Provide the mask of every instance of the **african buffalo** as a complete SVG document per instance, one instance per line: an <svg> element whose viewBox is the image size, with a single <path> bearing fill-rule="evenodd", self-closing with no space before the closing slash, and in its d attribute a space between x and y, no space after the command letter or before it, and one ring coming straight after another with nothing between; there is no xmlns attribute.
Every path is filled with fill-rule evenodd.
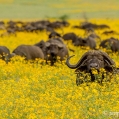
<svg viewBox="0 0 119 119"><path fill-rule="evenodd" d="M15 50L14 49L12 53L15 53L15 55L19 55L20 56L25 57L26 60L35 60L37 58L44 59L44 55L42 51L39 47L31 45L19 45Z"/></svg>
<svg viewBox="0 0 119 119"><path fill-rule="evenodd" d="M90 34L88 37L84 38L79 37L73 42L74 46L87 46L91 48L91 49L95 49L96 47L97 38L100 39L100 37L95 34Z"/></svg>
<svg viewBox="0 0 119 119"><path fill-rule="evenodd" d="M85 53L84 54L78 62L77 64L73 65L69 63L70 58L74 56L72 56L68 57L66 61L66 65L70 68L72 69L76 69L75 71L78 75L76 76L78 76L82 73L81 72L89 73L91 77L91 80L92 82L95 81L96 77L95 78L95 74L93 74L92 69L95 69L99 74L100 70L101 69L105 69L106 72L109 73L107 72L113 73L115 68L114 69L115 65L115 62L110 58L108 54L102 51L98 50L91 50ZM81 82L82 83L80 79L78 79L77 78L76 83L78 86ZM102 76L100 83L102 83L102 81L104 78L104 73L103 71ZM80 77L76 77L79 78L80 78ZM86 78L85 76L84 79Z"/></svg>
<svg viewBox="0 0 119 119"><path fill-rule="evenodd" d="M87 45L87 40L81 37L76 37L78 38L74 40L73 43L74 46L87 46L88 44Z"/></svg>
<svg viewBox="0 0 119 119"><path fill-rule="evenodd" d="M8 63L10 59L11 55L10 54L10 50L5 46L0 46L0 59L4 60L7 64Z"/></svg>
<svg viewBox="0 0 119 119"><path fill-rule="evenodd" d="M48 40L45 44L46 46L46 52L47 56L46 61L49 61L47 60L51 61L51 65L55 65L53 64L57 61L57 57L61 58L60 59L60 61L64 60L65 57L68 56L68 50L65 44L61 41L60 42L60 38L59 40L53 39Z"/></svg>
<svg viewBox="0 0 119 119"><path fill-rule="evenodd" d="M81 26L73 26L74 28L85 29L83 30L92 29L104 29L109 28L107 29L111 28L109 26L105 24L101 24L99 25L89 22L83 22L79 25Z"/></svg>
<svg viewBox="0 0 119 119"><path fill-rule="evenodd" d="M47 26L54 29L59 29L60 28L69 26L69 23L66 21L56 21L52 22L49 24Z"/></svg>
<svg viewBox="0 0 119 119"><path fill-rule="evenodd" d="M85 46L89 46L91 49L95 49L96 47L96 43L98 38L100 41L100 37L95 34L91 34L86 38L85 39L86 43Z"/></svg>
<svg viewBox="0 0 119 119"><path fill-rule="evenodd" d="M71 32L65 34L61 37L65 40L72 40L73 43L78 37L75 33Z"/></svg>
<svg viewBox="0 0 119 119"><path fill-rule="evenodd" d="M104 40L100 43L100 47L107 48L105 49L110 49L114 52L115 52L119 51L119 40L115 38L111 37L111 38Z"/></svg>
<svg viewBox="0 0 119 119"><path fill-rule="evenodd" d="M114 35L119 35L119 33L113 30L108 30L110 31L105 31L101 34L107 35L114 34L112 35L116 34Z"/></svg>

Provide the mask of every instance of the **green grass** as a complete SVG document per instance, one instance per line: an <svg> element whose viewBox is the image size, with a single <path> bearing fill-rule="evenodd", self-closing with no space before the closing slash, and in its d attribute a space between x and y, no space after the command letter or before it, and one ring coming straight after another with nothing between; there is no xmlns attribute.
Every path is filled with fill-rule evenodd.
<svg viewBox="0 0 119 119"><path fill-rule="evenodd" d="M85 16L89 18L118 18L119 16L119 1L117 0L99 0L101 1L93 0L71 0L0 0L0 18L3 19L35 19L44 18L42 19L49 18L60 18L63 16L68 16L68 18L75 19L73 18L77 19L84 18Z"/></svg>

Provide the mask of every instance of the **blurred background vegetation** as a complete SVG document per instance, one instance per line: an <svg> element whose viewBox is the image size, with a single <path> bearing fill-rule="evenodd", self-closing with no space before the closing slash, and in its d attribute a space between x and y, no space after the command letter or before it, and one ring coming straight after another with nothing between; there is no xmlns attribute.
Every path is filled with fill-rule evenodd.
<svg viewBox="0 0 119 119"><path fill-rule="evenodd" d="M41 19L48 18L59 18L64 19L71 18L69 19L92 18L118 18L119 16L119 0L0 0L0 19L36 19L43 18Z"/></svg>

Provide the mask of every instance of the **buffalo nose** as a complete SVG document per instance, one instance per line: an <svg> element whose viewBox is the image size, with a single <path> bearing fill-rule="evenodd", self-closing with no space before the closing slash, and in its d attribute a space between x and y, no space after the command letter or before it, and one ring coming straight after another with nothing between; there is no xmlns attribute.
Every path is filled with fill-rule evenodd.
<svg viewBox="0 0 119 119"><path fill-rule="evenodd" d="M91 63L90 66L90 68L98 68L100 66L96 63Z"/></svg>
<svg viewBox="0 0 119 119"><path fill-rule="evenodd" d="M53 56L56 54L53 52L50 53L52 57Z"/></svg>

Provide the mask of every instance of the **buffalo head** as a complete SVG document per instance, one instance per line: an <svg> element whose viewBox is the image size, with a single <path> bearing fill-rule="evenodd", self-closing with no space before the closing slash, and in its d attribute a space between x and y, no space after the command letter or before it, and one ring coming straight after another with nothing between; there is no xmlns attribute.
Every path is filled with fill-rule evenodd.
<svg viewBox="0 0 119 119"><path fill-rule="evenodd" d="M67 58L66 64L69 68L73 69L77 69L75 71L76 73L83 72L90 73L91 77L91 81L94 81L95 79L94 75L92 73L92 69L97 69L95 70L100 71L101 68L104 68L106 72L113 72L114 70L113 66L115 65L114 61L108 56L108 54L99 50L91 50L87 52L81 57L81 58L78 62L77 64L73 65L69 63L70 58L74 56L69 56L71 57Z"/></svg>
<svg viewBox="0 0 119 119"><path fill-rule="evenodd" d="M48 56L49 54L48 60L52 61L51 62L51 66L52 65L56 62L59 51L59 50L63 48L63 45L62 44L52 43L46 42L47 51L46 49L47 53Z"/></svg>
<svg viewBox="0 0 119 119"><path fill-rule="evenodd" d="M54 56L57 55L60 49L64 47L63 46L62 44L52 43L47 42L46 44L47 50L47 54Z"/></svg>
<svg viewBox="0 0 119 119"><path fill-rule="evenodd" d="M64 56L65 58L68 54L68 50L65 44L59 40L51 39L45 43L46 47L46 49L47 59L45 59L51 61L51 65L55 65L53 64L57 61L57 57L61 58L60 59L60 61L64 60Z"/></svg>

